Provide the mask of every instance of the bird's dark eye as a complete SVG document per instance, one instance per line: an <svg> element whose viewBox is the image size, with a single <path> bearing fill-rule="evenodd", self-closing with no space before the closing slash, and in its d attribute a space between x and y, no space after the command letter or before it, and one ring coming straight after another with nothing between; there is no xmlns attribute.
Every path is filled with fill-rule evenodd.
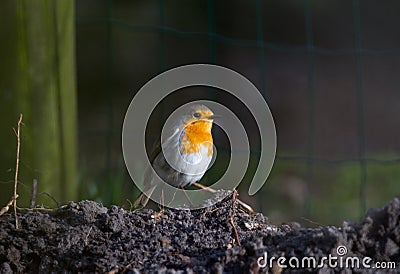
<svg viewBox="0 0 400 274"><path fill-rule="evenodd" d="M194 114L193 112L193 117L197 119L201 117L201 114L199 112L195 112Z"/></svg>

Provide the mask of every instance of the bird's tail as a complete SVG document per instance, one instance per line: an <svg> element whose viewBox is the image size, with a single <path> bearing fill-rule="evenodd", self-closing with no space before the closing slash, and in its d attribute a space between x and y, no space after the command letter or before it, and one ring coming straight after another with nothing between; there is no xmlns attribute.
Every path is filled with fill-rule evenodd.
<svg viewBox="0 0 400 274"><path fill-rule="evenodd" d="M133 205L135 208L139 206L144 207L146 206L149 200L149 198L152 194L156 187L154 186L147 190L142 192L139 196L135 201L133 204Z"/></svg>

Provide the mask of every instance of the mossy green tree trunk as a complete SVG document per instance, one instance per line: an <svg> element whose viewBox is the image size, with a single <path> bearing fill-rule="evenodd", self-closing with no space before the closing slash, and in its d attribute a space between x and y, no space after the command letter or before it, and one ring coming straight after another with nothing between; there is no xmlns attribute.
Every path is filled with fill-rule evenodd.
<svg viewBox="0 0 400 274"><path fill-rule="evenodd" d="M2 146L0 152L0 181L4 183L0 185L0 204L4 204L12 195L12 183L6 183L12 178L14 173L16 138L12 129L16 125L19 113L23 113L24 117L21 132L21 148L20 183L18 192L22 204L26 204L30 197L30 192L33 178L38 180L38 192L46 192L60 202L76 199L77 195L77 149L76 122L77 116L75 70L74 34L74 0L5 0L0 2L0 122L0 142ZM38 196L38 202L45 202L43 196Z"/></svg>

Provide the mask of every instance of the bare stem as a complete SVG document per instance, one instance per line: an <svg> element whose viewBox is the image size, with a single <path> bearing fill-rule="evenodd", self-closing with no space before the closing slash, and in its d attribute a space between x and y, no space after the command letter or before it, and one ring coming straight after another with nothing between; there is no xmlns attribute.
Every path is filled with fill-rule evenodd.
<svg viewBox="0 0 400 274"><path fill-rule="evenodd" d="M241 246L237 229L234 222L235 208L235 203L237 199L237 190L235 190L233 191L231 209L231 214L229 220L230 223L232 227L234 235L235 240L238 246Z"/></svg>
<svg viewBox="0 0 400 274"><path fill-rule="evenodd" d="M19 169L20 149L20 128L22 121L23 116L21 112L18 122L17 129L17 144L16 163L15 175L14 186L14 190L13 201L15 220L15 225L16 229L20 229L19 228L17 213L17 200L18 194L17 194L18 174Z"/></svg>

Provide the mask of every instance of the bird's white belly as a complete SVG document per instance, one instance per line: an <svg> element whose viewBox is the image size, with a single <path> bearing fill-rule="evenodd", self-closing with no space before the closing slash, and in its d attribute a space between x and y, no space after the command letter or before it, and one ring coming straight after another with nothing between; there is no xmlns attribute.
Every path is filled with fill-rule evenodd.
<svg viewBox="0 0 400 274"><path fill-rule="evenodd" d="M212 149L209 153L209 147L206 145L200 145L200 148L198 152L186 153L182 153L179 142L177 142L167 147L165 147L162 152L168 163L172 167L177 171L189 175L197 175L204 174L208 167L211 161L212 157Z"/></svg>
<svg viewBox="0 0 400 274"><path fill-rule="evenodd" d="M209 149L207 146L201 145L200 146L200 150L199 152L189 153L186 154L182 153L180 154L181 158L179 165L182 167L183 174L184 173L188 175L200 175L202 176L206 171L211 161L212 157L212 153L209 153Z"/></svg>

